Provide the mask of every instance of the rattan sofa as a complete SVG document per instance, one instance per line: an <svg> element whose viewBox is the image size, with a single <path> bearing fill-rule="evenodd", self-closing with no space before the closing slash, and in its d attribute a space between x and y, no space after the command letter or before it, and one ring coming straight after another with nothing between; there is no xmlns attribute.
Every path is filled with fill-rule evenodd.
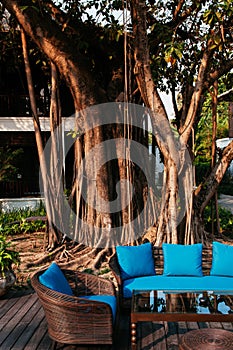
<svg viewBox="0 0 233 350"><path fill-rule="evenodd" d="M48 326L48 332L50 337L53 341L52 346L55 350L57 343L78 345L85 344L98 344L109 345L110 349L113 342L114 332L114 316L110 305L104 302L86 299L86 297L95 295L99 296L106 295L115 297L115 289L110 280L93 275L70 270L62 270L75 296L67 295L53 290L45 286L39 281L39 277L46 269L42 269L33 274L31 278L31 283L39 298L44 309L45 314Z"/></svg>
<svg viewBox="0 0 233 350"><path fill-rule="evenodd" d="M219 275L211 275L211 272L213 256L212 245L208 247L203 247L201 255L203 276L202 277L182 276L168 276L164 275L164 269L165 265L164 258L164 252L162 247L152 247L152 257L154 261L154 268L155 272L153 276L137 276L124 280L122 277L122 272L119 263L117 253L112 256L109 262L109 266L111 269L116 281L119 293L119 303L121 307L131 307L131 297L126 293L128 292L132 293L134 289L139 289L146 290L150 289L161 290L192 290L190 289L221 291L233 290L233 265L229 263L227 268L229 272L223 273L223 276ZM224 264L224 254L219 257L220 264ZM233 245L230 250L233 254ZM183 265L188 264L184 260ZM137 261L135 257L135 263ZM211 289L207 289L211 287Z"/></svg>

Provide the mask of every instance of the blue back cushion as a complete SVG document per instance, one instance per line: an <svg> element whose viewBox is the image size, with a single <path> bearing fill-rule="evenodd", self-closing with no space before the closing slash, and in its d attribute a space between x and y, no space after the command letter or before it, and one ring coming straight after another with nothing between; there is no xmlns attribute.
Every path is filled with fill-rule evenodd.
<svg viewBox="0 0 233 350"><path fill-rule="evenodd" d="M49 288L58 292L72 296L73 294L72 290L65 276L59 266L54 262L51 263L51 264L45 272L39 276L39 279L40 283Z"/></svg>
<svg viewBox="0 0 233 350"><path fill-rule="evenodd" d="M180 276L203 276L202 267L202 245L201 243L190 245L170 244L164 243L162 246L163 250L164 260L164 270L163 274L167 276L173 276L171 275Z"/></svg>
<svg viewBox="0 0 233 350"><path fill-rule="evenodd" d="M212 247L212 266L211 268L210 275L221 276L233 276L233 246L232 246L218 242L213 242Z"/></svg>
<svg viewBox="0 0 233 350"><path fill-rule="evenodd" d="M155 271L153 254L152 243L146 243L138 246L117 246L116 251L121 273L121 278L124 280L136 277L142 276L146 276L155 275Z"/></svg>

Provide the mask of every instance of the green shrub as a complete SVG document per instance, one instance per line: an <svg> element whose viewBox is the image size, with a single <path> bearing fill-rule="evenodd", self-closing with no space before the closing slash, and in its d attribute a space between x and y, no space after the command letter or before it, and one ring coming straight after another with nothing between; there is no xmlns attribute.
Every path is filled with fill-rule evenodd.
<svg viewBox="0 0 233 350"><path fill-rule="evenodd" d="M45 222L41 220L32 221L28 221L25 219L34 216L38 217L42 216L46 216L46 212L44 207L41 203L38 208L34 209L29 208L23 209L14 210L4 213L0 213L0 234L5 236L10 235L14 235L24 233L30 233L45 230L46 226Z"/></svg>
<svg viewBox="0 0 233 350"><path fill-rule="evenodd" d="M220 225L220 230L226 234L229 234L233 236L233 214L228 210L221 207L218 208L218 209ZM207 232L211 232L212 223L211 206L212 205L208 205L205 209L204 214L204 219L205 229ZM216 213L214 216L214 222L216 226Z"/></svg>

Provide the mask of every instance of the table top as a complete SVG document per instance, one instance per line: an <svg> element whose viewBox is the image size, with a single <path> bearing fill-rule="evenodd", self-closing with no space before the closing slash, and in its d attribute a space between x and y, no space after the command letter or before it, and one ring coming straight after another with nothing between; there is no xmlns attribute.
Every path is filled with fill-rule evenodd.
<svg viewBox="0 0 233 350"><path fill-rule="evenodd" d="M154 290L133 290L131 313L138 314L142 313L145 314L170 314L182 314L209 315L207 314L216 315L228 315L233 314L233 291L226 294L213 292L214 291L192 292L169 292Z"/></svg>

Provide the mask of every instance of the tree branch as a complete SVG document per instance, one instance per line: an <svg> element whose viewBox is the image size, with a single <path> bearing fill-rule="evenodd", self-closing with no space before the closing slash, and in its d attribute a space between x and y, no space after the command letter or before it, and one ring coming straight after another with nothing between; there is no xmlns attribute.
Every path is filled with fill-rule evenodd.
<svg viewBox="0 0 233 350"><path fill-rule="evenodd" d="M1 0L2 4L6 7L9 12L15 16L24 30L32 39L37 45L57 67L64 78L72 93L76 110L84 109L86 107L97 103L106 102L107 98L105 94L96 83L93 78L87 59L82 55L80 53L69 38L61 29L56 22L50 18L48 13L43 13L34 8L35 4L32 2L28 4L26 9L22 8L22 2L18 0Z"/></svg>
<svg viewBox="0 0 233 350"><path fill-rule="evenodd" d="M230 164L233 159L233 142L232 140L229 144L223 151L221 159L218 161L208 177L205 181L204 184L200 184L199 186L194 193L196 206L200 206L200 214L202 214L206 206L215 193L226 171Z"/></svg>

